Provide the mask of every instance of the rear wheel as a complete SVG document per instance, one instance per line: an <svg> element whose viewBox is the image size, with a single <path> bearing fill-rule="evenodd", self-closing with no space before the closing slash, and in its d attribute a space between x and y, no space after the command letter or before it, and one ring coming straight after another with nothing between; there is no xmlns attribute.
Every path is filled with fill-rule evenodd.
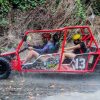
<svg viewBox="0 0 100 100"><path fill-rule="evenodd" d="M11 70L10 65L8 60L2 57L0 57L0 79L7 79L9 76L11 72Z"/></svg>

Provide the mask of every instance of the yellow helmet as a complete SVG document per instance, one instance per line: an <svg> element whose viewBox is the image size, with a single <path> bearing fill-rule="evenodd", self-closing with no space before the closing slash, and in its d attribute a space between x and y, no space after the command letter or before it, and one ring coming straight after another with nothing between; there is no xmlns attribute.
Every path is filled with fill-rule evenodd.
<svg viewBox="0 0 100 100"><path fill-rule="evenodd" d="M78 33L77 33L73 35L72 38L74 40L78 40L79 39L80 40L81 39L81 35Z"/></svg>

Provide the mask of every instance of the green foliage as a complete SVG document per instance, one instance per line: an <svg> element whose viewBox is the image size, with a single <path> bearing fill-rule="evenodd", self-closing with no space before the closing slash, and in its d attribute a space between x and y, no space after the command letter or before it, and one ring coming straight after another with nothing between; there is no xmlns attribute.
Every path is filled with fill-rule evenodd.
<svg viewBox="0 0 100 100"><path fill-rule="evenodd" d="M0 11L0 26L5 26L9 23L8 22L6 18L7 13L9 12L10 8L8 0L0 0L0 8L1 6Z"/></svg>
<svg viewBox="0 0 100 100"><path fill-rule="evenodd" d="M3 14L8 13L8 12L10 9L8 0L0 0L0 6L1 6L0 10L0 14Z"/></svg>
<svg viewBox="0 0 100 100"><path fill-rule="evenodd" d="M5 26L9 24L9 21L7 19L3 18L1 19L0 20L0 26Z"/></svg>
<svg viewBox="0 0 100 100"><path fill-rule="evenodd" d="M76 0L77 8L77 16L83 20L85 20L86 16L84 7L81 2L80 0Z"/></svg>
<svg viewBox="0 0 100 100"><path fill-rule="evenodd" d="M29 9L34 9L35 7L44 4L44 3L46 0L0 0L0 19L2 19L0 21L3 20L5 18L5 23L7 21L6 17L10 11L14 9L18 9L24 11ZM0 23L2 23L3 26L3 23L1 22ZM4 21L3 22L4 22ZM1 25L1 24L0 24Z"/></svg>
<svg viewBox="0 0 100 100"><path fill-rule="evenodd" d="M57 8L61 0L56 0L56 4L55 7Z"/></svg>
<svg viewBox="0 0 100 100"><path fill-rule="evenodd" d="M99 15L100 17L100 0L93 0L92 5L92 7L94 11L95 15Z"/></svg>
<svg viewBox="0 0 100 100"><path fill-rule="evenodd" d="M14 9L18 9L25 10L36 7L38 3L38 2L37 2L34 0L22 0L24 1L20 0L12 0L12 2L11 2ZM41 2L39 2L39 3L40 3Z"/></svg>

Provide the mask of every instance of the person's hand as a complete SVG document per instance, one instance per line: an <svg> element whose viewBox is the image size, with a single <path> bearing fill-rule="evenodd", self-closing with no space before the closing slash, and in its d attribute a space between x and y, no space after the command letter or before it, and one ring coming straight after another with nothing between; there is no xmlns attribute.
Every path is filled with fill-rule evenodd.
<svg viewBox="0 0 100 100"><path fill-rule="evenodd" d="M29 46L31 47L28 47L29 50L33 50L33 47Z"/></svg>

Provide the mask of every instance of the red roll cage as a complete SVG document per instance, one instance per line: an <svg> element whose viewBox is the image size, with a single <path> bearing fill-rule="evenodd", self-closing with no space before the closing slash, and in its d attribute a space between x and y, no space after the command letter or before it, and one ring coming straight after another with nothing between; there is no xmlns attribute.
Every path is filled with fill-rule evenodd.
<svg viewBox="0 0 100 100"><path fill-rule="evenodd" d="M13 52L2 54L0 56L5 56L14 54L15 56L16 54L16 58L15 59L11 61L13 71L14 70L16 70L22 72L22 71L27 72L74 72L78 73L93 72L95 69L97 64L100 59L100 50L96 41L91 30L89 26L70 26L66 27L57 29L49 30L30 30L26 31L23 38L18 45L15 52ZM45 33L49 33L53 32L53 33L62 31L64 35L62 36L64 36L63 40L62 45L60 56L60 59L59 64L57 68L58 69L52 70L43 70L37 69L39 70L35 69L34 70L32 69L22 69L21 65L22 63L22 61L19 54L20 49L24 41L25 36L26 36L30 33L37 33L37 34L41 32ZM92 43L93 44L96 50L97 51L92 52L91 50L86 54L87 56L87 60L89 60L89 61L87 61L85 66L86 66L84 70L74 70L76 69L72 70L74 69L68 70L70 69L64 69L62 66L62 57L64 53L64 49L66 40L66 38L68 35L69 30L73 30L71 29L80 29L80 31L82 35L82 41L84 41L89 49L93 48L92 47ZM93 61L91 66L93 66L90 69L88 68L89 64L90 58L91 60L91 56L94 56L94 60L96 61ZM84 30L87 30L88 32L88 34L85 34ZM57 54L55 53L53 54L51 54L55 56Z"/></svg>

